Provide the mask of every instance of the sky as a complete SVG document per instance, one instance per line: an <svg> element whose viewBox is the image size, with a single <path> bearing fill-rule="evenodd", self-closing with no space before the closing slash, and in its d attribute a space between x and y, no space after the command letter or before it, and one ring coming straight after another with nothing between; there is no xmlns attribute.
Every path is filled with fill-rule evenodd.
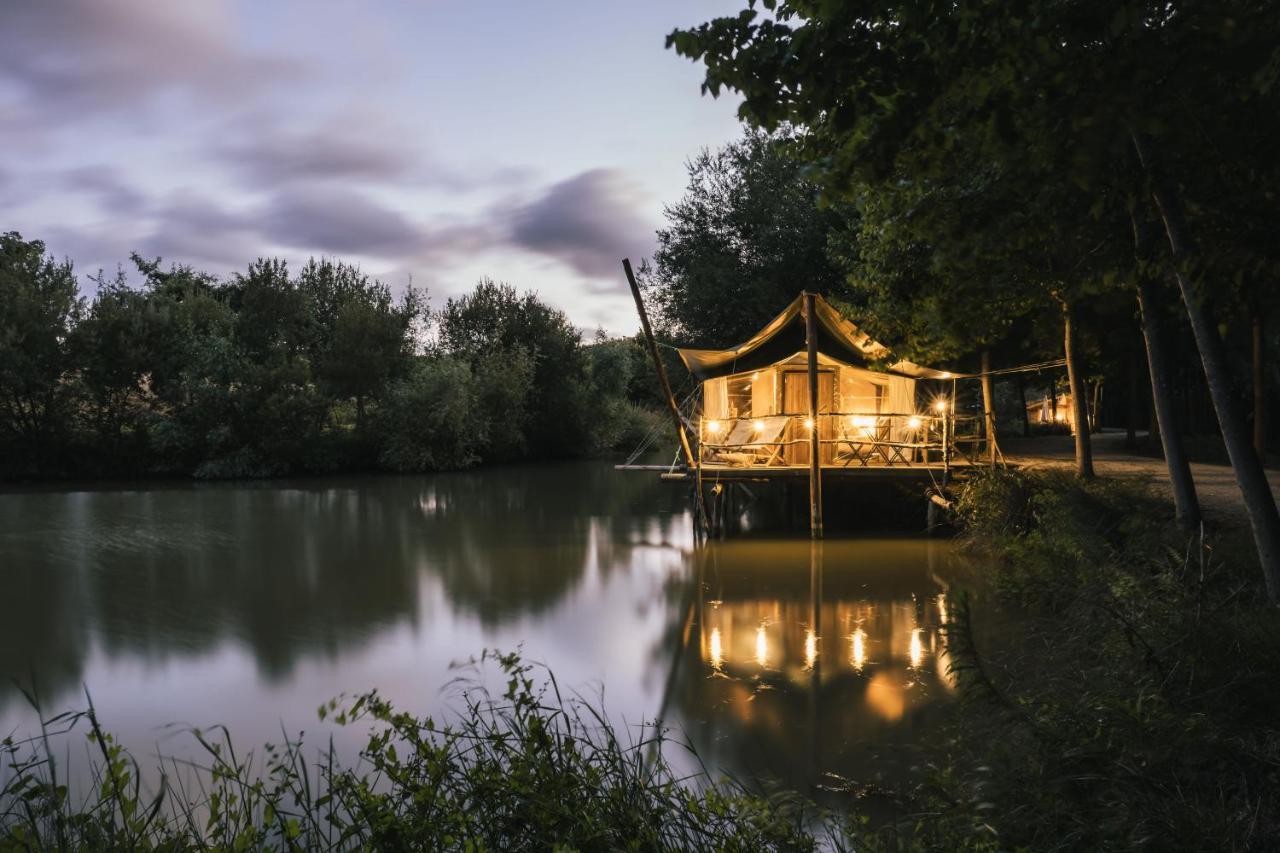
<svg viewBox="0 0 1280 853"><path fill-rule="evenodd" d="M129 265L131 251L227 276L260 256L281 256L296 264L314 255L350 260L398 290L410 283L426 290L434 308L488 276L538 294L580 326L627 335L639 325L619 260L651 254L664 205L678 201L687 181L686 162L704 147L717 147L740 135L735 100L701 95L699 67L663 47L667 32L742 9L742 0L564 0L365 0L4 0L0 8L0 229L43 241L51 254L72 259L88 293L88 275Z"/></svg>

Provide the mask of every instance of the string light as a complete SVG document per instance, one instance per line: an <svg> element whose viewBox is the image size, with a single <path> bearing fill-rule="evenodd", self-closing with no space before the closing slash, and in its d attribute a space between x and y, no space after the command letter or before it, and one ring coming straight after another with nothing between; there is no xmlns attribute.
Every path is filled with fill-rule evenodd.
<svg viewBox="0 0 1280 853"><path fill-rule="evenodd" d="M721 428L721 423L717 420L711 420L707 422L707 431L711 434L716 434L720 432Z"/></svg>
<svg viewBox="0 0 1280 853"><path fill-rule="evenodd" d="M804 421L804 425L806 429L812 430L814 427L814 420L811 418L806 418Z"/></svg>
<svg viewBox="0 0 1280 853"><path fill-rule="evenodd" d="M908 421L908 428L912 430L918 430L921 426L922 422L920 417L916 416L911 416Z"/></svg>
<svg viewBox="0 0 1280 853"><path fill-rule="evenodd" d="M942 397L935 402L934 407L938 412L943 413L947 411L948 403L946 398Z"/></svg>
<svg viewBox="0 0 1280 853"><path fill-rule="evenodd" d="M765 428L765 424L763 420L756 420L753 425L754 431L757 432L762 432Z"/></svg>

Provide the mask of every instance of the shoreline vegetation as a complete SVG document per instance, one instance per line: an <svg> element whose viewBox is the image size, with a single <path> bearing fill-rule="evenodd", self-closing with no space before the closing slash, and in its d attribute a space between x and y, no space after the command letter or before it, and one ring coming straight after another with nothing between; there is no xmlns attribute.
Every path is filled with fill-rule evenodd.
<svg viewBox="0 0 1280 853"><path fill-rule="evenodd" d="M112 278L98 274L92 299L82 296L71 262L47 257L43 243L10 233L0 236L0 470L0 481L162 478L231 479L380 471L405 473L469 468L474 464L590 456L637 446L646 435L670 433L646 356L635 339L584 338L563 313L508 285L484 279L470 292L432 311L423 293L411 287L397 301L388 286L337 260L312 260L293 272L279 259L260 259L223 282L189 267L132 257L141 285L134 287L122 269Z"/></svg>
<svg viewBox="0 0 1280 853"><path fill-rule="evenodd" d="M96 760L94 791L73 794L55 774L61 741L50 734L0 749L0 850L99 848L200 849L498 848L631 849L1270 849L1280 840L1280 745L1272 713L1280 704L1280 637L1243 530L1184 536L1169 504L1133 478L1080 481L1065 472L995 471L971 481L957 503L959 533L979 558L976 585L995 597L998 616L958 595L947 631L962 699L945 741L908 787L888 792L896 818L870 822L850 780L847 808L822 810L800 794L703 775L680 779L656 747L679 748L679 732L612 728L592 703L562 694L552 674L509 655L484 654L506 676L506 691L495 700L475 687L465 692L465 711L453 720L420 719L392 708L374 693L321 709L321 715L373 728L358 765L345 767L292 741L251 754L236 753L229 733L195 733L203 756L199 784L144 791L136 764L90 712L54 717L50 731L82 722ZM1016 627L996 649L977 647L974 620L1012 616Z"/></svg>

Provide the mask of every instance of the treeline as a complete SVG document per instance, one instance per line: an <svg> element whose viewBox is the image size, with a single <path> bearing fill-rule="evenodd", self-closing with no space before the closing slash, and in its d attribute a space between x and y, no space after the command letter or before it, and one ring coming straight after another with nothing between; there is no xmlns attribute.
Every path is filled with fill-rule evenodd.
<svg viewBox="0 0 1280 853"><path fill-rule="evenodd" d="M0 478L183 476L233 478L370 470L409 472L464 468L477 463L581 456L634 445L652 428L665 428L653 402L646 353L631 339L584 341L565 315L528 293L485 279L472 292L431 311L422 292L409 288L401 298L351 264L313 259L294 272L278 259L260 259L224 282L190 268L133 257L142 285L131 287L122 270L113 278L97 275L93 297L82 295L71 262L49 257L42 242L11 233L0 236Z"/></svg>

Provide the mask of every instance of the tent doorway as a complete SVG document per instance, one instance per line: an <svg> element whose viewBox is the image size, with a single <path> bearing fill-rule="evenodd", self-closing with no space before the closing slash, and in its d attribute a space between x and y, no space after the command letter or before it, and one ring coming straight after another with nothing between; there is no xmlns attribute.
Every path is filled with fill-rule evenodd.
<svg viewBox="0 0 1280 853"><path fill-rule="evenodd" d="M783 372L783 413L792 415L785 438L788 442L784 456L787 465L808 466L810 458L809 433L804 424L809 412L808 373L800 370L788 370ZM820 415L830 415L834 410L836 372L827 368L818 372L818 413L817 426L821 443L820 463L830 464L834 451L834 419Z"/></svg>

